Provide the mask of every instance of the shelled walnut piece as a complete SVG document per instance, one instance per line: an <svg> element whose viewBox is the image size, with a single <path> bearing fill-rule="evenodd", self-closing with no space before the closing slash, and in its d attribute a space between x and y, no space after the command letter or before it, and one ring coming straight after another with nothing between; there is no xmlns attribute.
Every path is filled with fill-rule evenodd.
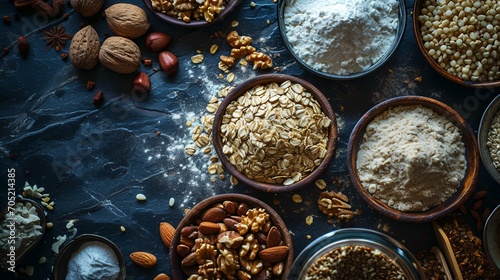
<svg viewBox="0 0 500 280"><path fill-rule="evenodd" d="M321 212L326 215L330 218L335 218L341 220L349 220L353 218L355 213L351 210L352 206L348 203L349 201L347 196L341 192L328 191L324 191L320 193L318 201L318 205Z"/></svg>
<svg viewBox="0 0 500 280"><path fill-rule="evenodd" d="M247 61L254 63L253 69L264 69L271 68L273 64L271 57L263 53L257 51L255 47L251 46L252 38L248 36L240 36L237 31L232 31L226 36L226 40L231 47L233 48L230 52L230 56L220 55L219 69L224 71L228 71L228 68L232 67L237 59L243 58Z"/></svg>
<svg viewBox="0 0 500 280"><path fill-rule="evenodd" d="M181 229L180 243L176 249L177 253L182 260L181 265L183 271L188 275L188 279L270 279L283 275L284 261L288 254L289 248L283 244L282 236L280 230L271 223L269 214L262 208L251 208L248 204L234 201L225 201L214 205L198 217L194 223ZM208 233L208 229L217 229Z"/></svg>
<svg viewBox="0 0 500 280"><path fill-rule="evenodd" d="M151 2L153 9L163 13L181 20L187 23L191 22L192 19L199 20L204 20L208 22L212 22L216 16L222 12L225 8L225 6L228 2L228 0L151 0Z"/></svg>
<svg viewBox="0 0 500 280"><path fill-rule="evenodd" d="M493 266L487 258L482 246L481 240L477 237L474 234L468 225L463 216L457 214L446 217L438 222L448 238L461 272L463 279L472 280L488 280L499 279L499 275L497 275Z"/></svg>

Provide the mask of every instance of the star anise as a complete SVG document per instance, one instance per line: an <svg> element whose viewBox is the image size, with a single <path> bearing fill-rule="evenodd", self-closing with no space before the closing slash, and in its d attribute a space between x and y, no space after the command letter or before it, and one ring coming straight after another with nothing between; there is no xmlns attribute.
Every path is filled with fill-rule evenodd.
<svg viewBox="0 0 500 280"><path fill-rule="evenodd" d="M46 40L47 50L48 50L53 47L57 51L59 51L64 48L65 45L67 41L68 40L72 38L72 36L66 33L65 32L65 27L62 25L59 26L55 26L49 29L43 31L43 32L46 36L45 35L42 39Z"/></svg>

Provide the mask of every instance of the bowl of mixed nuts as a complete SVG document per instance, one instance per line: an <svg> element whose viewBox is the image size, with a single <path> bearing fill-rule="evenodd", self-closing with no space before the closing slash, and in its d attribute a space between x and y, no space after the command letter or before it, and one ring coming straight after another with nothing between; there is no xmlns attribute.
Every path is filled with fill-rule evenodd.
<svg viewBox="0 0 500 280"><path fill-rule="evenodd" d="M267 204L253 197L240 194L222 194L205 199L193 207L181 221L177 227L173 236L169 253L172 275L174 280L190 279L287 279L293 262L293 248L291 236L285 224L279 215Z"/></svg>
<svg viewBox="0 0 500 280"><path fill-rule="evenodd" d="M196 28L208 26L225 19L241 2L241 0L214 0L192 1L155 0L144 0L147 7L160 19L170 24L182 27L191 28Z"/></svg>
<svg viewBox="0 0 500 280"><path fill-rule="evenodd" d="M497 1L463 1L453 2L441 0L428 1L424 0L415 0L413 15L413 28L418 46L425 59L435 71L447 79L461 85L469 87L500 87L500 67L498 63L500 55L500 47L498 43L500 27L498 23L500 19L500 6Z"/></svg>
<svg viewBox="0 0 500 280"><path fill-rule="evenodd" d="M297 257L289 274L290 279L406 279L411 280L426 279L425 275L417 260L405 246L388 235L373 230L361 228L346 228L332 231L321 236L306 247Z"/></svg>
<svg viewBox="0 0 500 280"><path fill-rule="evenodd" d="M496 96L488 106L483 114L478 131L478 142L480 155L484 166L488 172L494 179L498 183L500 184L500 96Z"/></svg>
<svg viewBox="0 0 500 280"><path fill-rule="evenodd" d="M290 75L274 74L267 74L251 78L236 86L220 104L215 116L212 133L214 147L223 165L239 182L265 192L289 192L313 183L329 164L334 154L338 133L335 115L328 100L321 91L307 81Z"/></svg>
<svg viewBox="0 0 500 280"><path fill-rule="evenodd" d="M394 219L407 222L428 222L442 217L456 209L470 197L479 179L480 159L477 142L472 128L454 109L435 99L419 96L405 96L390 99L376 105L362 116L351 133L348 145L348 169L354 186L362 198L373 208L382 214Z"/></svg>

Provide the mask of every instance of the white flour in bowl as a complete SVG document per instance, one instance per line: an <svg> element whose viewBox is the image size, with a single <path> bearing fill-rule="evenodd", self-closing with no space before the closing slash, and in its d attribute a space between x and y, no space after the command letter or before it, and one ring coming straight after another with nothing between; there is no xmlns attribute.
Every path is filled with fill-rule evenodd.
<svg viewBox="0 0 500 280"><path fill-rule="evenodd" d="M363 186L372 195L391 207L403 211L425 211L442 203L454 194L464 178L466 169L465 148L460 129L441 115L428 108L421 106L399 106L385 111L373 119L367 126L360 146L358 151L356 164L359 178Z"/></svg>
<svg viewBox="0 0 500 280"><path fill-rule="evenodd" d="M346 75L362 71L375 63L388 52L396 37L396 32L398 25L398 0L376 0L372 1L360 0L347 1L343 0L293 0L284 9L284 21L287 38L297 56L312 68L324 72L339 75Z"/></svg>

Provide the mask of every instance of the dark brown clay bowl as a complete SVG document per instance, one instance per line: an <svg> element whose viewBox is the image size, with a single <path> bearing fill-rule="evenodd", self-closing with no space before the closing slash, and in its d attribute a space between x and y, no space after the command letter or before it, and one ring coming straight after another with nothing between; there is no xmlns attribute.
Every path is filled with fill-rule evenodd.
<svg viewBox="0 0 500 280"><path fill-rule="evenodd" d="M467 200L472 193L479 178L480 160L477 142L472 129L466 121L452 108L432 98L417 96L394 97L375 106L365 113L355 126L350 136L348 146L348 168L352 182L361 197L374 209L385 216L401 221L419 223L432 221L444 216L456 209ZM358 150L363 138L367 125L377 116L383 112L391 108L406 105L421 105L430 109L446 118L460 129L465 148L466 169L465 176L462 181L456 192L444 202L426 211L417 212L403 211L390 207L378 199L372 196L363 186L358 176L356 163Z"/></svg>
<svg viewBox="0 0 500 280"><path fill-rule="evenodd" d="M289 232L284 222L275 210L265 203L253 197L247 195L232 193L234 194L223 194L214 196L203 200L194 206L186 215L177 226L169 251L169 257L172 276L172 280L178 280L187 279L188 275L184 271L181 262L183 258L178 251L178 245L187 244L185 237L181 237L181 232L194 224L199 224L207 210L216 207L224 209L229 209L229 207L223 207L224 203L228 201L235 202L240 206L245 204L252 208L263 208L268 215L271 225L277 228L281 236L281 246L288 246L288 254L282 262L282 273L280 277L266 278L264 279L288 279L288 275L292 267L294 254L292 240ZM233 217L238 216L239 212L226 216ZM200 227L196 227L197 232ZM258 255L255 260L259 259Z"/></svg>
<svg viewBox="0 0 500 280"><path fill-rule="evenodd" d="M223 20L240 4L242 0L229 0L225 8L220 14L216 15L214 19L209 22L203 19L201 20L197 20L193 19L189 22L185 22L182 20L172 16L166 14L154 9L152 5L151 0L144 0L144 2L150 11L156 16L163 21L170 24L181 27L190 28L199 28L209 26Z"/></svg>
<svg viewBox="0 0 500 280"><path fill-rule="evenodd" d="M261 191L275 193L288 192L293 191L313 183L321 174L326 169L334 155L338 136L338 129L335 114L328 100L320 90L310 83L300 78L291 75L275 74L265 74L250 78L237 86L222 101L215 115L212 133L214 147L224 167L235 177L242 183ZM321 164L317 166L315 170L303 179L290 185L274 184L265 183L256 181L249 178L232 165L222 151L223 147L222 141L220 135L222 119L228 105L233 101L237 99L248 90L258 85L266 85L274 82L280 84L288 80L300 84L317 100L323 112L331 121L327 145L326 149L327 153Z"/></svg>
<svg viewBox="0 0 500 280"><path fill-rule="evenodd" d="M419 21L419 17L421 14L422 7L425 0L416 0L414 4L413 13L413 25L414 33L416 38L417 44L422 54L431 67L436 71L442 76L451 81L466 87L477 88L491 88L500 86L500 80L483 82L475 82L463 79L453 74L449 73L436 62L428 52L424 45L423 37L421 34L421 25Z"/></svg>
<svg viewBox="0 0 500 280"><path fill-rule="evenodd" d="M67 274L68 268L68 264L73 254L83 245L87 242L97 241L109 246L113 250L117 257L120 268L120 273L118 277L119 280L124 280L126 276L126 265L122 254L120 250L113 242L106 238L99 235L91 234L82 234L77 237L62 248L58 254L54 266L54 280L65 280Z"/></svg>
<svg viewBox="0 0 500 280"><path fill-rule="evenodd" d="M38 244L43 238L44 234L46 230L46 220L44 210L40 204L30 199L22 198L15 199L15 203L19 203L19 202L24 204L29 203L35 207L37 213L40 220L40 225L42 228L42 234L22 251L16 250L15 260L16 264L29 254ZM16 207L14 206L10 206L8 205L0 214L0 224L4 219L8 218L8 214ZM11 266L7 263L3 263L2 261L1 266L3 268L8 268Z"/></svg>

